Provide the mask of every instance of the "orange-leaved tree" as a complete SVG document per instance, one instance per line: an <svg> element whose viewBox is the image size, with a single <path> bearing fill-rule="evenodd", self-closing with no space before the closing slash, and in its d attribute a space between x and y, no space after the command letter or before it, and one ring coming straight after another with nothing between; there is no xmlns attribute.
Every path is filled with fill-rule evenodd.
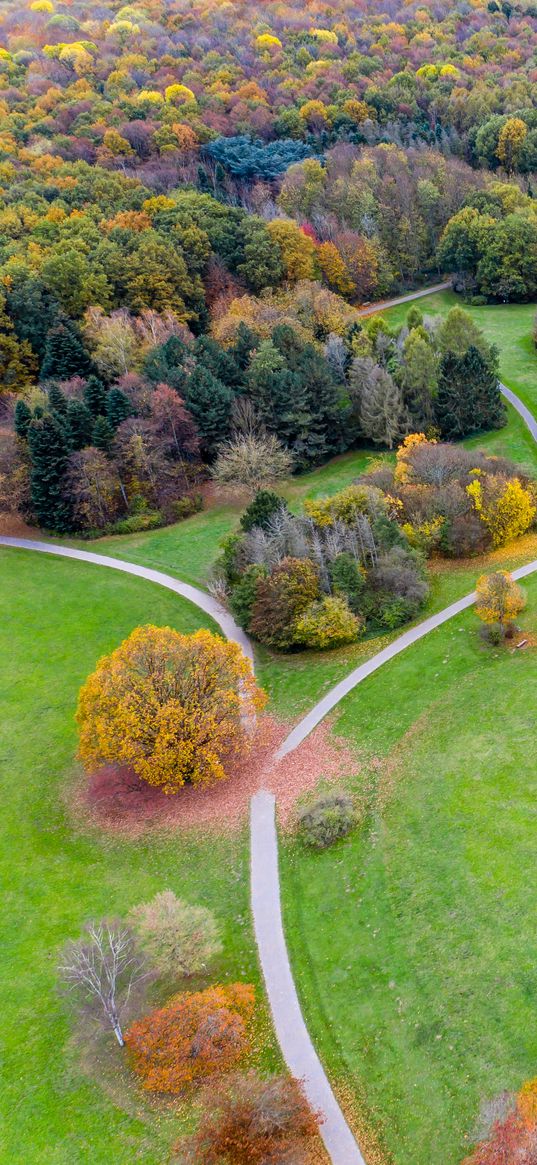
<svg viewBox="0 0 537 1165"><path fill-rule="evenodd" d="M214 986L200 992L179 994L171 998L163 1008L157 1009L132 1025L125 1037L131 1063L147 1090L179 1094L191 1083L235 1067L249 1048L248 1029L254 1006L254 989L250 985L235 983Z"/></svg>
<svg viewBox="0 0 537 1165"><path fill-rule="evenodd" d="M477 598L476 603L476 612L481 620L486 624L497 624L503 634L509 625L525 606L525 597L523 591L513 579L510 573L504 570L499 570L489 575L483 575L478 579L476 587Z"/></svg>
<svg viewBox="0 0 537 1165"><path fill-rule="evenodd" d="M146 626L136 628L113 653L103 657L80 691L77 716L80 733L79 757L90 771L112 762L130 768L143 780L167 793L175 793L186 783L205 786L226 776L226 762L250 746L252 717L265 706L265 693L256 685L250 663L239 646L205 630L186 636L168 627Z"/></svg>

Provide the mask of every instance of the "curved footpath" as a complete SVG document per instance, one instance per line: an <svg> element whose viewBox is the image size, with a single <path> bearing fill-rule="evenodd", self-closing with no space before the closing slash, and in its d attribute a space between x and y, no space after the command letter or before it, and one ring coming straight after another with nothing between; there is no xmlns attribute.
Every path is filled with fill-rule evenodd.
<svg viewBox="0 0 537 1165"><path fill-rule="evenodd" d="M364 1159L333 1092L306 1028L288 958L282 921L274 795L261 789L251 800L251 895L254 926L260 961L277 1035L284 1058L292 1074L303 1081L309 1103L324 1116L321 1134L333 1165L365 1165ZM237 642L253 664L253 650L248 638L225 609L207 593L164 573L134 563L57 544L0 536L0 545L35 551L92 563L146 579L177 593L211 616L227 637ZM275 755L277 761L294 750L345 696L382 665L433 630L472 605L476 598L473 592L400 635L392 644L355 669L320 700L292 730ZM533 438L537 441L537 423L531 413L513 392L502 384L501 391L525 422ZM537 570L537 559L513 572L513 578L522 579ZM450 285L441 284L424 291L410 294L395 303L417 298ZM371 314L380 308L375 305L361 314Z"/></svg>

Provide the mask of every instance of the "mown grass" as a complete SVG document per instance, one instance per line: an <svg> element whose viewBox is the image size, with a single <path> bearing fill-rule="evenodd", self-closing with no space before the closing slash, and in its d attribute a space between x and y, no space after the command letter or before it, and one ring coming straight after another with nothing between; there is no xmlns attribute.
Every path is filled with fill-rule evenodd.
<svg viewBox="0 0 537 1165"><path fill-rule="evenodd" d="M189 1118L189 1111L150 1105L135 1091L111 1036L106 1036L95 1055L84 1046L71 1047L72 1019L56 988L56 965L60 948L67 937L76 937L87 918L124 914L133 905L168 887L187 900L213 909L223 929L224 951L215 968L215 977L257 983L261 1014L265 1015L249 910L247 832L234 836L189 834L149 835L137 841L122 840L76 824L65 796L76 773L74 713L79 686L99 658L139 624L153 622L191 632L212 622L192 605L152 584L86 565L15 550L1 550L1 614L0 631L4 676L1 695L2 842L0 849L3 912L0 983L2 1026L2 1106L4 1121L0 1159L6 1165L104 1165L159 1164L168 1159L169 1147ZM264 1064L277 1063L270 1026L263 1019ZM92 1061L90 1077L82 1071L82 1062Z"/></svg>
<svg viewBox="0 0 537 1165"><path fill-rule="evenodd" d="M436 631L368 679L342 703L334 730L356 746L360 774L349 781L369 811L367 822L357 834L325 853L313 855L291 840L284 844L282 868L286 934L307 1023L333 1079L351 1089L397 1165L457 1165L469 1149L481 1103L537 1073L535 936L537 931L537 909L530 889L535 845L537 649L499 651L483 647L472 611ZM530 604L522 619L524 628L536 632L537 579L527 581Z"/></svg>

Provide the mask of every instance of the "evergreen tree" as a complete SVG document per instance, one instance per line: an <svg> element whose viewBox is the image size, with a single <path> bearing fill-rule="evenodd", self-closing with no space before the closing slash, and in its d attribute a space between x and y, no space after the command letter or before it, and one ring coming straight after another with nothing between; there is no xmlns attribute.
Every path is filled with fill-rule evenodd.
<svg viewBox="0 0 537 1165"><path fill-rule="evenodd" d="M109 422L105 416L98 416L95 422L93 429L92 443L94 447L106 453L110 450L114 437L114 431Z"/></svg>
<svg viewBox="0 0 537 1165"><path fill-rule="evenodd" d="M234 360L241 373L244 373L249 365L252 353L259 346L259 341L255 333L242 320L237 329L236 339L230 350Z"/></svg>
<svg viewBox="0 0 537 1165"><path fill-rule="evenodd" d="M132 414L132 410L130 402L126 394L116 387L108 392L106 399L106 416L109 423L113 430L116 430L123 421Z"/></svg>
<svg viewBox="0 0 537 1165"><path fill-rule="evenodd" d="M28 438L31 460L31 498L32 508L39 525L46 529L60 533L68 532L71 528L71 517L69 507L64 496L64 478L67 462L68 452L64 432L53 415L46 415L41 418L32 420L28 430Z"/></svg>
<svg viewBox="0 0 537 1165"><path fill-rule="evenodd" d="M54 328L48 333L41 370L41 378L45 380L49 379L66 380L74 376L86 377L91 371L91 361L72 324L68 320Z"/></svg>
<svg viewBox="0 0 537 1165"><path fill-rule="evenodd" d="M241 528L247 532L255 526L266 528L274 514L283 509L287 510L287 501L271 490L265 489L257 491L253 499L241 516L240 523Z"/></svg>
<svg viewBox="0 0 537 1165"><path fill-rule="evenodd" d="M61 423L66 416L67 408L67 398L58 385L52 384L48 391L49 406L51 411L57 415L57 419Z"/></svg>
<svg viewBox="0 0 537 1165"><path fill-rule="evenodd" d="M74 399L69 401L66 412L65 427L67 439L70 450L77 451L91 444L94 422L91 413L86 404Z"/></svg>
<svg viewBox="0 0 537 1165"><path fill-rule="evenodd" d="M201 366L197 366L188 380L184 397L185 403L195 421L200 438L202 450L205 456L210 458L214 456L217 447L229 434L233 394L230 388L214 377L209 370Z"/></svg>
<svg viewBox="0 0 537 1165"><path fill-rule="evenodd" d="M95 418L105 415L107 395L106 390L101 380L92 374L88 379L84 388L84 401L92 416Z"/></svg>
<svg viewBox="0 0 537 1165"><path fill-rule="evenodd" d="M438 392L435 402L435 421L446 439L460 438L472 432L499 427L505 422L505 409L501 397L494 354L486 356L473 345L461 355L449 350L441 360Z"/></svg>
<svg viewBox="0 0 537 1165"><path fill-rule="evenodd" d="M196 341L194 347L194 353L197 363L208 370L215 377L223 383L234 389L240 386L242 379L240 370L232 355L209 336L200 336Z"/></svg>
<svg viewBox="0 0 537 1165"><path fill-rule="evenodd" d="M354 361L353 368L354 389L358 391L359 417L361 430L364 436L376 444L386 445L390 449L408 430L408 416L405 409L401 390L386 370L366 359Z"/></svg>
<svg viewBox="0 0 537 1165"><path fill-rule="evenodd" d="M153 384L166 383L180 392L184 389L187 377L184 365L188 350L186 346L179 337L172 335L162 344L154 348L147 356L144 363L144 374Z"/></svg>
<svg viewBox="0 0 537 1165"><path fill-rule="evenodd" d="M14 426L17 436L22 439L27 439L29 426L32 420L32 411L24 400L18 400L15 407L14 416Z"/></svg>
<svg viewBox="0 0 537 1165"><path fill-rule="evenodd" d="M417 325L409 334L404 343L403 352L403 360L398 373L398 382L402 387L405 404L410 414L414 428L419 431L428 429L433 422L434 405L433 401L438 387L438 358L421 327Z"/></svg>

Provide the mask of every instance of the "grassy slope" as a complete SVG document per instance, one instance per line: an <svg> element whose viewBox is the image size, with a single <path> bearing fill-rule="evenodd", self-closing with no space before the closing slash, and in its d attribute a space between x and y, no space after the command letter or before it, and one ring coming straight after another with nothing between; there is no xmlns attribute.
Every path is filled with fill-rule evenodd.
<svg viewBox="0 0 537 1165"><path fill-rule="evenodd" d="M384 667L344 701L335 729L356 744L363 765L357 784L374 805L369 824L359 834L322 855L311 855L292 842L285 846L283 863L286 933L309 1027L332 1074L364 1099L398 1165L457 1165L468 1145L481 1101L515 1087L537 1071L537 1038L534 1021L537 980L534 957L537 910L527 884L535 847L535 796L537 784L533 709L537 692L537 651L499 653L482 647L473 613L467 613ZM536 629L537 579L528 580L530 605L522 620L527 628Z"/></svg>
<svg viewBox="0 0 537 1165"><path fill-rule="evenodd" d="M108 1079L106 1089L79 1074L78 1055L65 1048L72 1027L55 989L55 967L59 948L67 937L76 936L87 917L126 912L130 906L169 886L189 901L207 904L222 922L226 947L215 974L256 982L259 978L249 911L246 837L210 838L192 835L151 838L133 843L74 829L61 797L71 776L76 743L73 716L78 688L101 654L117 644L136 624L152 621L190 631L212 622L184 600L144 582L87 566L4 549L0 553L2 581L1 658L10 661L9 680L2 693L2 830L3 940L0 952L0 991L2 1019L2 1095L6 1125L0 1149L0 1161L8 1165L77 1165L81 1162L156 1165L166 1159L169 1146L181 1123L171 1115L152 1114L143 1100L124 1102L129 1093L123 1084L117 1054L105 1052L97 1071ZM267 1034L267 1058L271 1059L271 1037Z"/></svg>

